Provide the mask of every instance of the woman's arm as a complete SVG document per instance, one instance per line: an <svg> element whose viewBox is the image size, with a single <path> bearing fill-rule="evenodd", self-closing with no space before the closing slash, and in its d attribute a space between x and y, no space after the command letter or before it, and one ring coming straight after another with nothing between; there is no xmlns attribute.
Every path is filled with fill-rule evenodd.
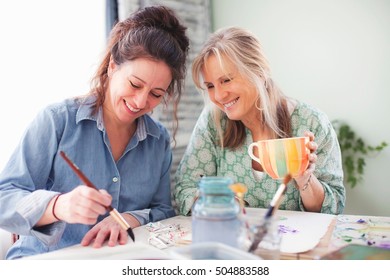
<svg viewBox="0 0 390 280"><path fill-rule="evenodd" d="M56 119L51 110L46 109L39 113L26 130L19 145L18 145L0 176L0 226L12 232L23 235L27 235L31 234L30 232L45 213L46 209L52 198L59 193L47 191L46 188L51 170L52 162L57 150L60 124Z"/></svg>
<svg viewBox="0 0 390 280"><path fill-rule="evenodd" d="M315 169L309 171L306 175L296 179L296 185L300 192L300 206L302 210L310 211L314 211L331 214L341 214L345 205L345 190L343 182L343 173L341 157L341 153L336 133L333 128L327 116L318 110L309 108L309 110L304 110L303 114L298 116L299 119L295 119L293 123L298 123L299 128L296 133L301 136L306 131L311 131L315 136L315 143L318 145L315 152L316 156L315 165L310 167ZM309 183L309 173L312 173Z"/></svg>

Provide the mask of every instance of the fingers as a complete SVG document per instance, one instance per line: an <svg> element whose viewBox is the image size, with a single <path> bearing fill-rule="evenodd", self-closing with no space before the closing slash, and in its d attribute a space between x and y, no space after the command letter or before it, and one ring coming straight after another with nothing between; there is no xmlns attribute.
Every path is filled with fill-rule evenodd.
<svg viewBox="0 0 390 280"><path fill-rule="evenodd" d="M310 163L308 167L303 174L303 175L305 178L312 174L314 172L315 168L315 163Z"/></svg>
<svg viewBox="0 0 390 280"><path fill-rule="evenodd" d="M91 243L95 238L95 237L99 230L98 227L94 227L86 233L81 242L82 247L83 246L87 246L91 244Z"/></svg>
<svg viewBox="0 0 390 280"><path fill-rule="evenodd" d="M309 162L311 163L315 163L317 160L317 155L315 153L311 153L310 155L309 153Z"/></svg>
<svg viewBox="0 0 390 280"><path fill-rule="evenodd" d="M110 236L108 242L108 246L112 247L118 244L123 245L127 243L128 241L128 232L118 227L111 229L111 231Z"/></svg>
<svg viewBox="0 0 390 280"><path fill-rule="evenodd" d="M310 131L305 131L304 134L304 136L309 137L309 141L314 141L315 137L314 133L313 133Z"/></svg>
<svg viewBox="0 0 390 280"><path fill-rule="evenodd" d="M91 203L94 203L101 206L105 209L107 206L111 205L112 199L111 197L106 190L102 190L96 191L95 189L85 186L80 186L82 194L86 199L91 200ZM103 211L103 215L105 213L104 209Z"/></svg>
<svg viewBox="0 0 390 280"><path fill-rule="evenodd" d="M123 245L127 243L128 239L127 232L120 228L118 224L110 217L108 217L93 227L84 237L81 242L81 246L87 246L93 243L93 248L98 248L102 247L105 241L108 241L108 246L112 247L118 244Z"/></svg>
<svg viewBox="0 0 390 280"><path fill-rule="evenodd" d="M105 191L96 191L95 189L85 186L79 186L68 193L62 195L58 201L56 207L56 214L63 220L69 223L96 224L99 215L103 215L107 212L107 208L111 203L112 197Z"/></svg>
<svg viewBox="0 0 390 280"><path fill-rule="evenodd" d="M129 235L128 235L127 231L121 230L120 233L118 242L120 245L124 245L127 244Z"/></svg>
<svg viewBox="0 0 390 280"><path fill-rule="evenodd" d="M314 142L315 136L312 132L308 131L305 131L304 134L304 136L309 137L309 142L307 144L307 148L310 149L311 152L313 152L317 150L318 146L316 142Z"/></svg>
<svg viewBox="0 0 390 280"><path fill-rule="evenodd" d="M316 142L312 141L308 143L308 147L311 152L315 152L317 150L318 146Z"/></svg>
<svg viewBox="0 0 390 280"><path fill-rule="evenodd" d="M93 244L94 249L95 248L101 248L108 237L109 240L108 245L111 247L116 245L117 238L119 229L115 228L111 229L112 230L105 228L101 228L97 234Z"/></svg>
<svg viewBox="0 0 390 280"><path fill-rule="evenodd" d="M104 189L100 189L99 191L102 195L106 196L109 200L109 204L111 204L111 195Z"/></svg>
<svg viewBox="0 0 390 280"><path fill-rule="evenodd" d="M307 168L303 174L302 173L302 177L306 178L312 174L314 172L315 168L315 164L317 160L317 154L315 153L318 147L318 145L315 141L314 143L315 138L315 134L310 131L305 131L304 134L304 136L309 137L309 142L307 143L307 147L310 151L310 153L308 157L309 161L309 164Z"/></svg>

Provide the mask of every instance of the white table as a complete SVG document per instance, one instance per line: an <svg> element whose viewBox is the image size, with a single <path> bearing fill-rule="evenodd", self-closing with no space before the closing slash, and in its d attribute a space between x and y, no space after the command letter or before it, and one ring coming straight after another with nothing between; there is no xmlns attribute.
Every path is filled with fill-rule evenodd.
<svg viewBox="0 0 390 280"><path fill-rule="evenodd" d="M106 246L98 249L77 245L51 252L25 258L26 259L148 259L152 258L161 259L167 259L171 258L169 252L176 248L172 247L162 250L148 244L150 233L145 225L134 229L135 238L136 242L134 243L129 239L129 243L125 245L110 247ZM294 239L292 243L310 247L301 247L306 252L282 252L281 259L303 259L314 258L324 254L328 251L330 237L336 220L336 216L316 213L312 213L292 211L288 211L278 210L277 215L282 222L289 220L295 223L294 226L300 226L300 235L293 236L290 238L297 238L303 235L303 238L311 238L311 244L304 244L308 241L298 242L294 242L299 239ZM181 216L176 216L171 218L161 221L164 225L175 224L180 224L180 226L191 230L191 217ZM250 208L247 211L247 220L251 223L260 220L264 215L266 209ZM290 248L285 246L286 250L296 250L296 248ZM175 247L182 246L183 242L179 242ZM323 229L318 231L319 227Z"/></svg>

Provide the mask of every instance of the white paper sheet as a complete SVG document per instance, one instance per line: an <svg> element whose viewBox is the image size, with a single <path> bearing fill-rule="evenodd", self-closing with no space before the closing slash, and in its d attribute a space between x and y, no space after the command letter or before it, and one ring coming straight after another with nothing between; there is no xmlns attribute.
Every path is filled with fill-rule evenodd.
<svg viewBox="0 0 390 280"><path fill-rule="evenodd" d="M138 260L163 259L171 259L171 257L164 251L147 244L143 243L129 241L129 243L125 245L117 245L113 247L110 247L106 245L100 248L86 247L79 245L77 245L51 252L23 258L29 260L29 259L68 260L98 259L111 260L129 260L134 259Z"/></svg>
<svg viewBox="0 0 390 280"><path fill-rule="evenodd" d="M334 215L323 214L303 212L283 212L276 216L279 218L278 222L279 226L285 227L288 229L282 234L281 252L286 253L301 253L312 249L317 246L321 239L326 233L332 221L335 217Z"/></svg>
<svg viewBox="0 0 390 280"><path fill-rule="evenodd" d="M280 229L284 231L282 235L282 239L280 251L283 253L298 253L305 252L314 248L319 243L321 239L326 233L330 224L335 217L335 215L296 211L288 211L278 210L274 217L277 221ZM251 224L261 221L265 213L265 209L258 209L248 208L247 213Z"/></svg>

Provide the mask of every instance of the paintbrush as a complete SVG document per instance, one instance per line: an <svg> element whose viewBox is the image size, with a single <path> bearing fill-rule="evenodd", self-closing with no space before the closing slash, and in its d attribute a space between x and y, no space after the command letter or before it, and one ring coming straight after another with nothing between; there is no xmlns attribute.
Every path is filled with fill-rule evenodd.
<svg viewBox="0 0 390 280"><path fill-rule="evenodd" d="M135 241L135 237L132 229L125 219L123 217L116 209L111 206L107 206L106 208L109 213L114 220L125 230L126 230L133 241ZM77 166L77 165L72 162L63 151L60 151L60 154L63 158L68 164L71 168L82 181L86 186L96 189L98 192L98 189L82 172Z"/></svg>
<svg viewBox="0 0 390 280"><path fill-rule="evenodd" d="M258 246L258 245L262 240L267 233L268 231L269 225L274 214L279 207L280 204L284 197L284 195L287 189L287 185L288 183L291 179L292 178L290 174L287 174L283 180L283 182L279 187L273 198L267 211L265 215L261 225L257 226L257 231L255 234L254 239L248 251L249 252L253 252Z"/></svg>
<svg viewBox="0 0 390 280"><path fill-rule="evenodd" d="M242 212L243 216L246 216L246 212L245 205L244 196L247 191L247 187L243 184L239 183L236 183L229 186L229 187L237 197L239 201L240 208ZM249 224L247 220L245 220L245 225L248 230L249 230Z"/></svg>

